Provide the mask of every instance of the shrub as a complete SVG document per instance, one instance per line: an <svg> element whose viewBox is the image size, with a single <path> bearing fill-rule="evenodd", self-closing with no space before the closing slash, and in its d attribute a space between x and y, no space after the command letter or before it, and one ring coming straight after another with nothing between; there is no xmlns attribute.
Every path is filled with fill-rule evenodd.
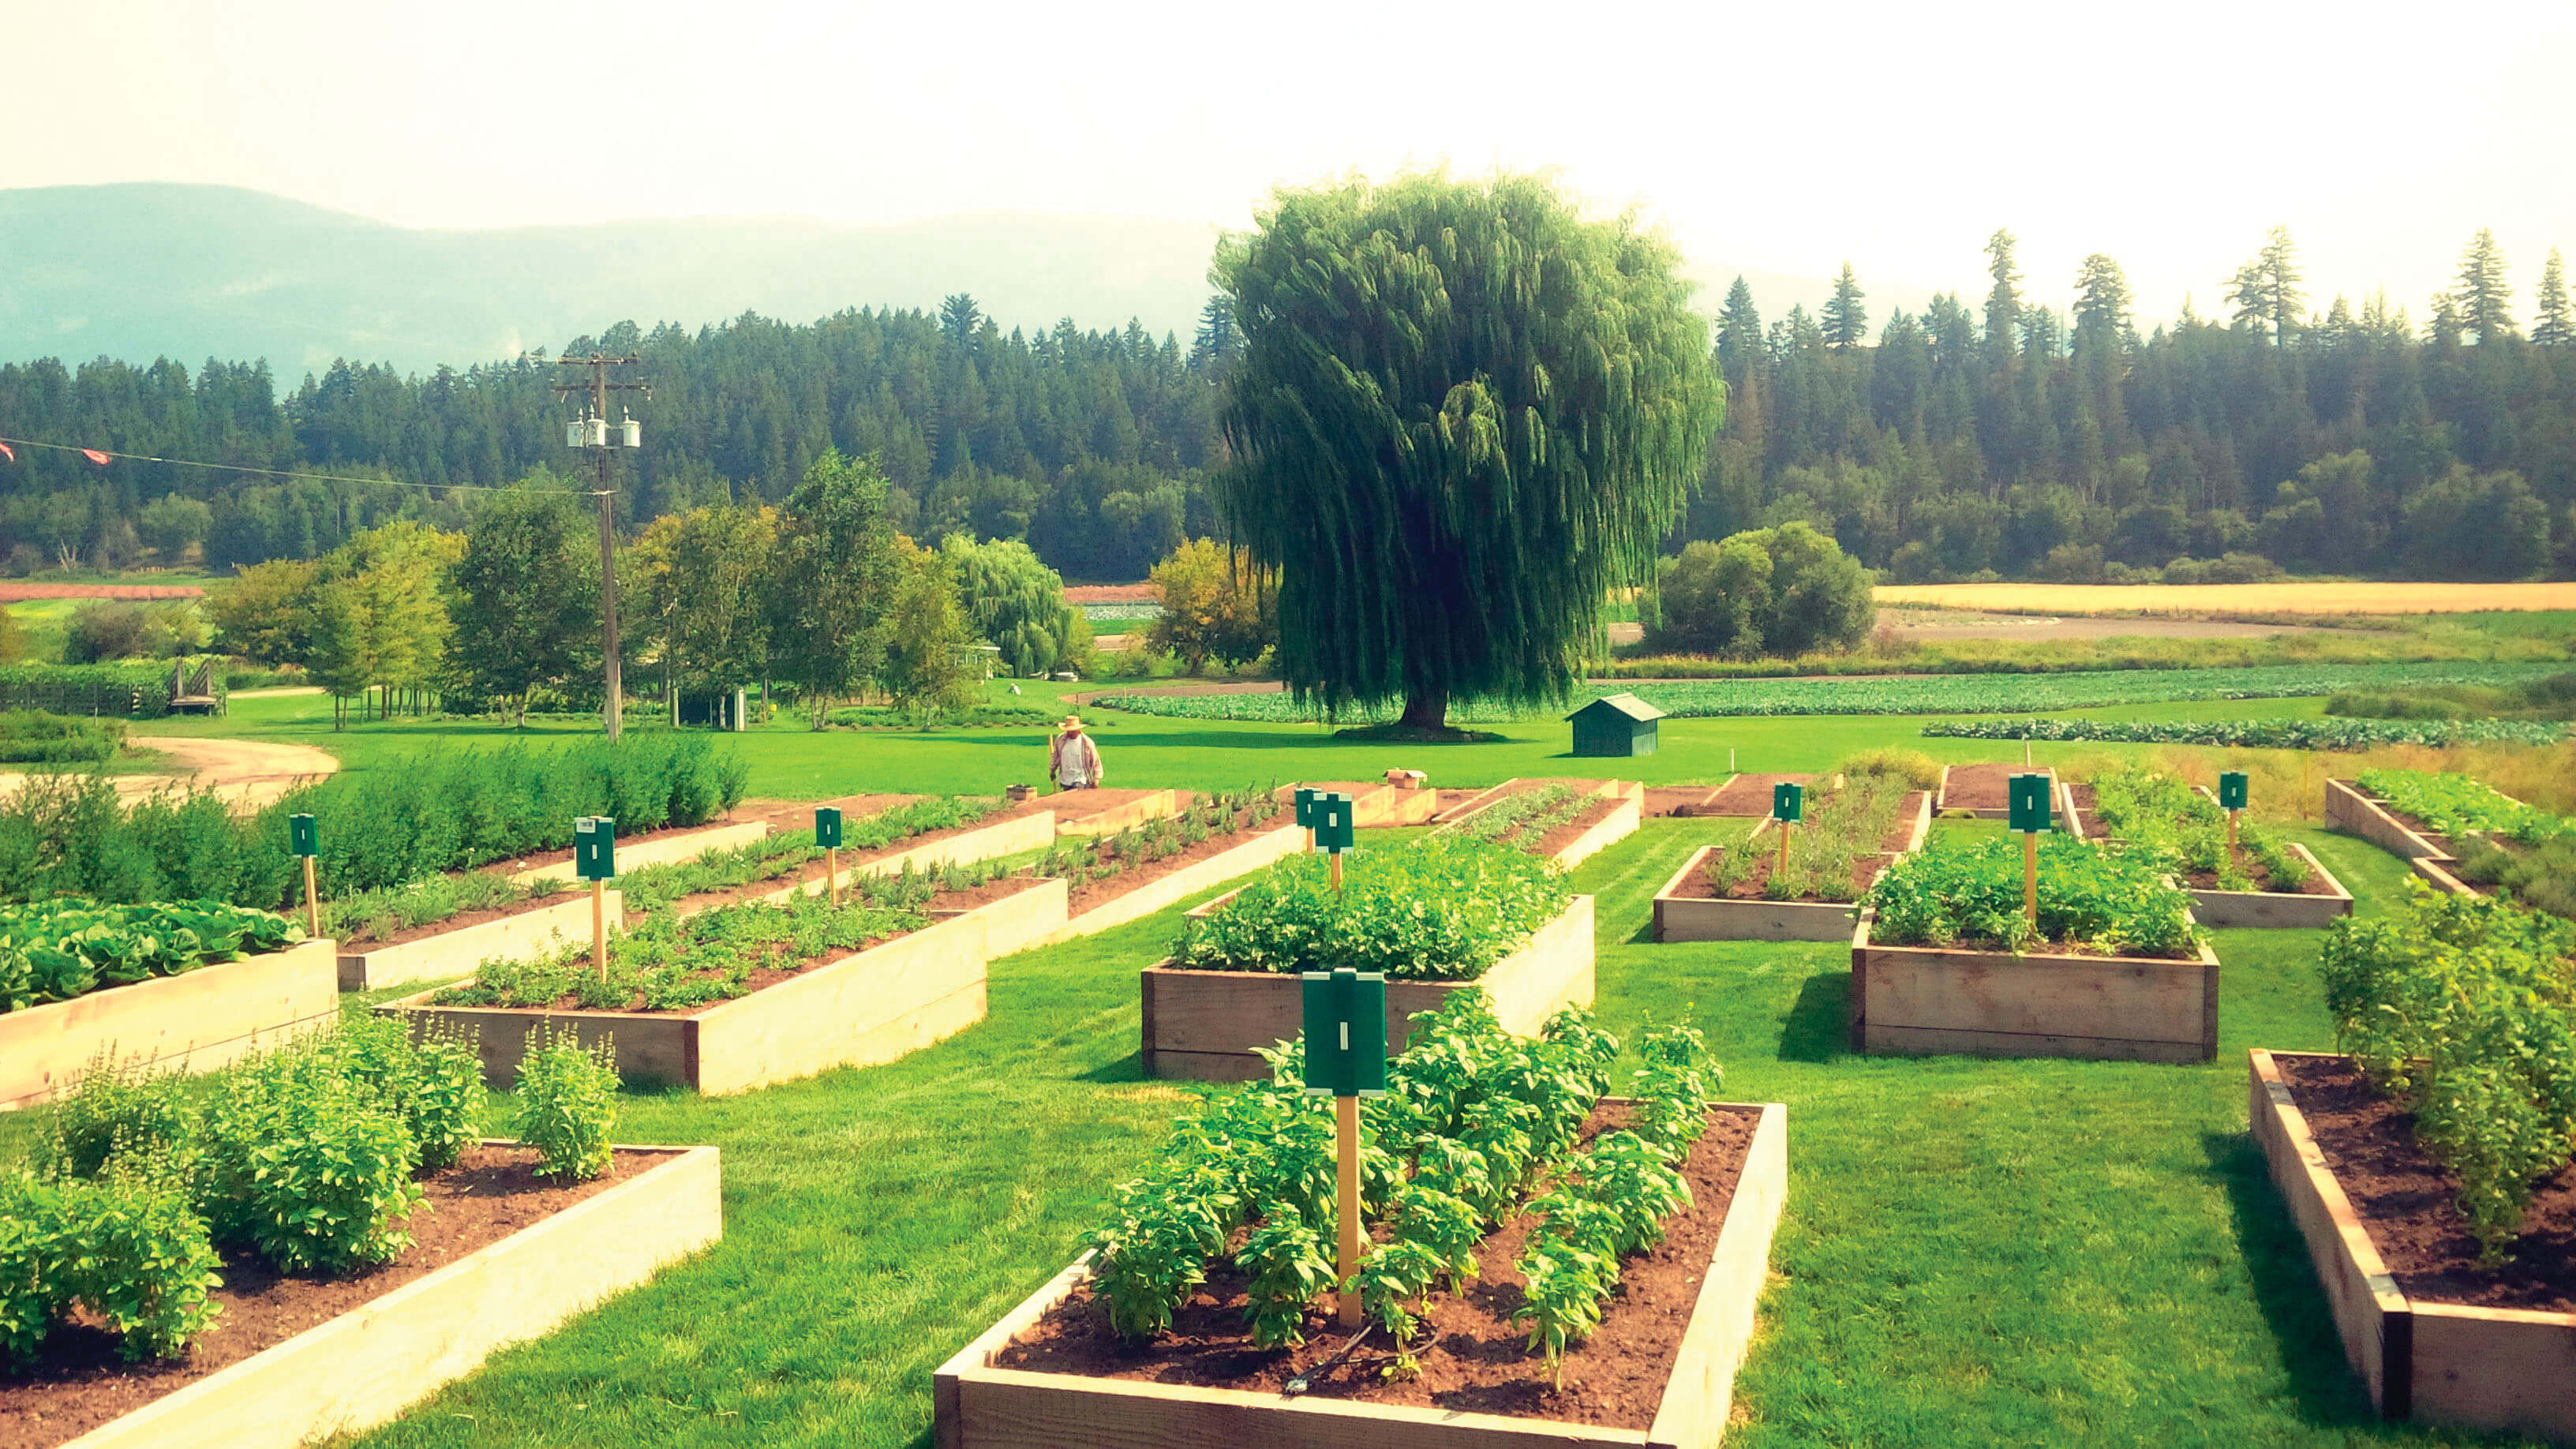
<svg viewBox="0 0 2576 1449"><path fill-rule="evenodd" d="M518 1114L513 1128L522 1143L540 1152L536 1173L579 1181L594 1179L607 1169L611 1158L609 1140L615 1119L618 1083L612 1042L585 1049L570 1033L549 1032L541 1037L532 1035L517 1074Z"/></svg>
<svg viewBox="0 0 2576 1449"><path fill-rule="evenodd" d="M1649 650L1750 656L1765 653L1793 655L1821 648L1853 649L1868 637L1875 614L1870 572L1842 551L1834 539L1799 521L1775 528L1744 531L1717 543L1695 541L1659 565L1655 622L1644 640Z"/></svg>
<svg viewBox="0 0 2576 1449"><path fill-rule="evenodd" d="M1938 786L1942 768L1940 762L1922 751L1895 747L1885 747L1852 754L1833 767L1833 772L1856 778L1866 776L1882 777L1896 781L1911 790L1932 790Z"/></svg>
<svg viewBox="0 0 2576 1449"><path fill-rule="evenodd" d="M474 1032L433 1028L415 1044L402 1023L376 1016L346 1021L330 1042L348 1079L397 1113L417 1144L420 1169L431 1171L451 1166L479 1139L486 1098Z"/></svg>
<svg viewBox="0 0 2576 1449"><path fill-rule="evenodd" d="M1356 851L1346 858L1345 889L1336 893L1320 856L1291 857L1240 891L1226 906L1189 927L1174 949L1176 964L1190 969L1295 972L1342 967L1384 972L1390 979L1468 980L1480 976L1565 909L1571 894L1563 876L1546 863L1513 848L1440 833L1397 848Z"/></svg>
<svg viewBox="0 0 2576 1449"><path fill-rule="evenodd" d="M252 1057L224 1077L222 1091L208 1111L203 1193L219 1237L251 1246L284 1272L335 1271L387 1262L412 1242L401 1226L424 1196L414 1179L420 1148L396 1107L378 1100L348 1067L350 1055L328 1042Z"/></svg>
<svg viewBox="0 0 2576 1449"><path fill-rule="evenodd" d="M48 1182L25 1174L0 1180L0 1363L28 1361L73 1306L84 1308L119 1340L120 1353L129 1360L176 1357L214 1322L216 1310L208 1301L218 1260L203 1220L190 1210L185 1189L175 1182L138 1176Z"/></svg>
<svg viewBox="0 0 2576 1449"><path fill-rule="evenodd" d="M0 711L0 763L35 763L58 764L105 761L113 758L124 745L128 732L124 720L74 717L27 710Z"/></svg>

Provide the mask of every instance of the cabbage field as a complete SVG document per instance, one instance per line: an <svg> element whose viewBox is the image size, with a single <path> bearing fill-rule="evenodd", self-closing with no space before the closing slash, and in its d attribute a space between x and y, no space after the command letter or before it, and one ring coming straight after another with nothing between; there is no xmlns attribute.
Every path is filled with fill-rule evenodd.
<svg viewBox="0 0 2576 1449"><path fill-rule="evenodd" d="M2569 726L2557 722L2514 720L2391 720L2324 717L2299 719L2161 720L2145 721L2011 718L1936 722L1922 727L1925 736L2067 742L2104 742L2314 750L2363 750L2393 745L2444 747L2457 744L2512 743L2550 745L2566 737Z"/></svg>
<svg viewBox="0 0 2576 1449"><path fill-rule="evenodd" d="M2324 696L2343 690L2383 689L2443 684L2508 684L2566 669L2563 663L2450 662L2446 661L2031 674L1992 674L1826 679L1711 680L1581 687L1568 707L1608 694L1629 691L1674 717L2024 713L2162 702ZM1319 717L1286 693L1220 695L1112 694L1093 697L1093 706L1174 718L1262 722L1301 722ZM1562 711L1518 712L1468 703L1452 706L1452 721L1485 722L1546 717ZM1391 709L1339 716L1339 723L1369 723L1395 717ZM2353 721L2401 725L2440 722Z"/></svg>

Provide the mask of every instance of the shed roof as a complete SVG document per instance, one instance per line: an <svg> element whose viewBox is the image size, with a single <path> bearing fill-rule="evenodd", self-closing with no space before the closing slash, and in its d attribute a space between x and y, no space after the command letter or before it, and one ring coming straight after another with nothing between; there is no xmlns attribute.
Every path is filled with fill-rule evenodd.
<svg viewBox="0 0 2576 1449"><path fill-rule="evenodd" d="M1584 705L1564 717L1568 720L1605 706L1637 722L1650 722L1665 717L1663 712L1631 693L1621 693L1599 698Z"/></svg>

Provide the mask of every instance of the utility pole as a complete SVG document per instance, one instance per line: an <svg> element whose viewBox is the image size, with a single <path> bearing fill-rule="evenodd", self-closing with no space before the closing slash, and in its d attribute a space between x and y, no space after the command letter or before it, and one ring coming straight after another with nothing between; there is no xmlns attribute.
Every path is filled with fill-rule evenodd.
<svg viewBox="0 0 2576 1449"><path fill-rule="evenodd" d="M640 357L608 357L596 351L587 357L560 357L559 366L589 368L590 379L556 384L553 391L559 396L585 392L591 401L582 419L566 423L566 445L594 453L602 570L602 610L605 688L604 721L607 738L619 738L622 725L622 685L615 574L612 471L615 448L640 448L641 422L623 418L613 428L607 417L610 392L636 392L650 398L649 383L610 381L611 368L641 364Z"/></svg>

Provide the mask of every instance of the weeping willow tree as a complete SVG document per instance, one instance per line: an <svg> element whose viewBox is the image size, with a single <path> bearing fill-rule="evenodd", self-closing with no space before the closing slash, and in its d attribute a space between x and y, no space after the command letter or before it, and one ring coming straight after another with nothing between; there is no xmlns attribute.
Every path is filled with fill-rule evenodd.
<svg viewBox="0 0 2576 1449"><path fill-rule="evenodd" d="M1220 247L1211 278L1231 296L1242 342L1223 421L1236 462L1218 478L1219 500L1242 548L1278 573L1279 671L1299 699L1335 712L1403 699L1405 727L1440 730L1451 698L1531 704L1565 699L1576 680L1606 589L1649 581L1657 548L1697 480L1724 406L1702 319L1691 311L1673 247L1625 220L1590 221L1547 180L1520 175L1467 183L1427 174L1278 193L1254 232Z"/></svg>

